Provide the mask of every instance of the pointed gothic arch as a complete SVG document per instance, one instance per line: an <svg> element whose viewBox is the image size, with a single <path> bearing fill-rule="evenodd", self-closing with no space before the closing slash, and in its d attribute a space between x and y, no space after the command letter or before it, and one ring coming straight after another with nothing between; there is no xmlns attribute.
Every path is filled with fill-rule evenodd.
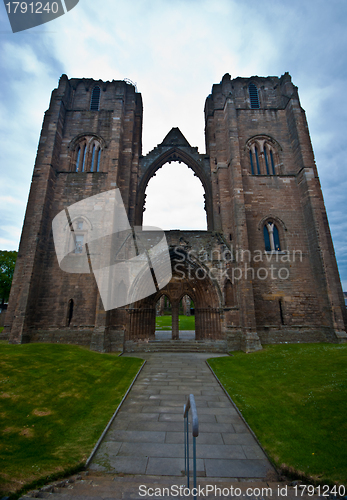
<svg viewBox="0 0 347 500"><path fill-rule="evenodd" d="M191 258L182 247L178 254L175 248L170 248L173 275L169 283L159 291L131 305L129 309L130 319L125 338L126 340L145 339L154 339L155 333L156 304L162 295L166 296L171 303L173 320L173 339L178 338L178 330L174 332L174 317L178 312L178 308L181 298L187 295L193 300L195 309L195 340L211 339L215 340L222 338L221 321L220 313L223 299L222 294L217 282L213 279L203 263Z"/></svg>
<svg viewBox="0 0 347 500"><path fill-rule="evenodd" d="M140 172L141 172L138 183L135 213L135 225L142 225L145 200L145 194L149 181L164 164L172 162L177 162L186 164L188 168L191 168L202 184L204 191L206 217L208 230L213 230L212 186L211 184L209 162L205 155L200 155L196 148L190 146L188 142L178 128L173 128L165 138L164 141L140 160L141 166Z"/></svg>
<svg viewBox="0 0 347 500"><path fill-rule="evenodd" d="M200 180L192 170L183 162L174 161L166 163L156 171L154 175L150 178L145 191L145 199L143 211L143 226L156 226L166 230L207 230L207 221L205 205L205 190Z"/></svg>

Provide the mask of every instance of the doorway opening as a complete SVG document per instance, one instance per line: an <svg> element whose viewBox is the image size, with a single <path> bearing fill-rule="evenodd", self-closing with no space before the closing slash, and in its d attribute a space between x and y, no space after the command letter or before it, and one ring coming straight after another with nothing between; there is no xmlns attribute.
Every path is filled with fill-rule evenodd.
<svg viewBox="0 0 347 500"><path fill-rule="evenodd" d="M195 310L193 301L189 295L184 295L179 304L179 336L180 340L195 340Z"/></svg>
<svg viewBox="0 0 347 500"><path fill-rule="evenodd" d="M166 295L162 295L159 299L156 304L156 323L155 336L156 340L170 340L172 337L172 309L171 304L169 299Z"/></svg>
<svg viewBox="0 0 347 500"><path fill-rule="evenodd" d="M195 314L194 303L189 295L184 295L179 303L178 303L174 304L175 310L178 304L178 317L179 340L195 340ZM172 311L173 307L167 295L162 295L157 302L155 307L156 315L156 321L155 336L156 340L172 340L173 337L172 332L172 326L173 316Z"/></svg>

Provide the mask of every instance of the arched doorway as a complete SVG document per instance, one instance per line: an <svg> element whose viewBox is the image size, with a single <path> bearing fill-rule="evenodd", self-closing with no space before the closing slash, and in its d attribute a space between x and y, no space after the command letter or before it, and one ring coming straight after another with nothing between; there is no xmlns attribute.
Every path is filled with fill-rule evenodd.
<svg viewBox="0 0 347 500"><path fill-rule="evenodd" d="M192 298L186 293L181 299L179 303L179 340L195 340L195 313L194 302Z"/></svg>
<svg viewBox="0 0 347 500"><path fill-rule="evenodd" d="M204 155L199 154L197 148L192 148L178 128L173 128L165 138L163 142L145 156L140 159L140 166L139 175L136 180L136 189L132 189L133 195L133 201L129 208L129 217L130 223L139 226L143 225L143 213L145 208L146 194L147 187L151 179L161 167L167 163L175 162L184 163L198 178L203 188L204 207L207 221L207 231L200 231L195 228L173 231L175 243L170 240L167 234L172 270L172 278L166 286L152 295L133 304L128 308L129 319L125 334L125 340L155 340L157 303L164 294L171 304L171 339L179 340L181 327L179 323L180 307L183 297L188 296L194 307L194 334L196 340L211 339L222 339L221 318L221 312L223 305L222 293L218 282L210 275L206 266L198 261L190 260L187 242L191 241L193 245L199 245L202 241L196 233L203 233L207 244L212 241L215 227L219 227L218 214L215 225L212 204L212 188L210 164L209 158Z"/></svg>
<svg viewBox="0 0 347 500"><path fill-rule="evenodd" d="M155 309L156 311L156 316L155 339L159 341L162 340L170 340L173 338L172 333L172 306L169 297L163 293L157 301ZM185 294L179 302L178 309L178 324L179 340L195 340L195 318L194 303L189 295Z"/></svg>
<svg viewBox="0 0 347 500"><path fill-rule="evenodd" d="M156 306L156 317L155 336L156 340L168 340L172 338L172 316L171 303L169 298L166 294L162 294L157 301Z"/></svg>
<svg viewBox="0 0 347 500"><path fill-rule="evenodd" d="M133 304L129 310L130 314L130 320L125 340L145 339L154 340L156 329L156 310L158 302L162 296L166 296L171 306L171 338L178 341L180 337L179 314L182 297L189 296L194 305L195 335L195 340L201 340L208 339L212 340L221 338L221 318L222 294L217 283L212 280L207 271L200 262L195 262L181 246L180 248L170 248L170 254L172 269L172 277L169 283L160 291Z"/></svg>

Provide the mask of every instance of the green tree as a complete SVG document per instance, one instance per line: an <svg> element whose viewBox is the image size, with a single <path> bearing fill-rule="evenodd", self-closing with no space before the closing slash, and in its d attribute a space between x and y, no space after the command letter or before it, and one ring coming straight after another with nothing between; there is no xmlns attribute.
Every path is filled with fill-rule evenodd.
<svg viewBox="0 0 347 500"><path fill-rule="evenodd" d="M6 251L2 250L4 251L0 251L0 298L2 303L8 300L10 292L13 276L17 255L17 251Z"/></svg>

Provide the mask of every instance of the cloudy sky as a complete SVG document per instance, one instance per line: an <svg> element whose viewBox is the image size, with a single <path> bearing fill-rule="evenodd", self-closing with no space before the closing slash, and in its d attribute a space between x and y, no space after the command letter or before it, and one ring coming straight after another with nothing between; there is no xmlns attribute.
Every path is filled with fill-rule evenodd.
<svg viewBox="0 0 347 500"><path fill-rule="evenodd" d="M70 77L86 77L107 80L128 78L137 83L144 105L143 155L161 142L172 127L179 127L192 146L198 146L200 152L204 152L204 104L213 84L218 83L227 71L233 77L281 75L288 70L298 88L302 106L306 111L343 285L347 291L347 223L345 219L345 202L347 186L347 143L345 138L347 110L346 88L347 60L347 0L262 0L103 0L80 0L77 6L67 14L45 25L15 34L11 30L4 5L0 9L0 72L1 86L0 101L1 153L0 214L0 249L18 249L20 235L44 111L48 108L51 91L56 87L61 74L66 73ZM199 214L201 207L192 200L192 192L200 199L199 186L192 188L187 179L176 186L169 176L179 168L189 172L186 167L173 165L164 167L148 186L146 223L155 222L165 228L183 227L188 209L191 214L187 224L195 228L204 228L205 220ZM152 220L150 210L158 201L157 196L163 196L168 203L169 192L176 193L180 185L188 190L190 206L178 214L168 204L167 211L154 209L154 214L163 215L163 222Z"/></svg>

